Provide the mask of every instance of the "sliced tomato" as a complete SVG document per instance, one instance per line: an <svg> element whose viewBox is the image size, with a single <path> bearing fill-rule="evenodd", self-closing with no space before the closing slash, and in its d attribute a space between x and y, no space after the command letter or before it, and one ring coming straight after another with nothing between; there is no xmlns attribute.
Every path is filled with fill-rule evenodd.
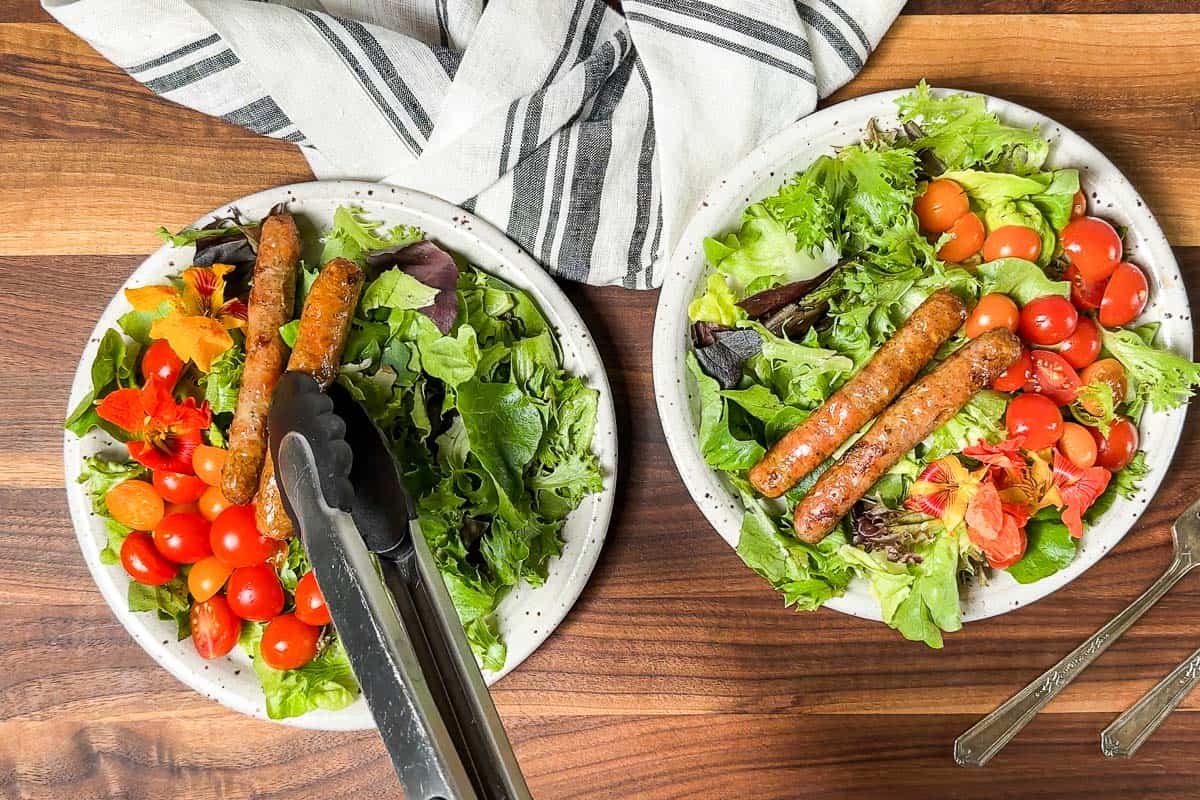
<svg viewBox="0 0 1200 800"><path fill-rule="evenodd" d="M222 657L231 652L238 641L241 629L241 620L236 617L223 595L217 594L202 602L197 602L192 605L189 616L194 647L201 658L210 659Z"/></svg>
<svg viewBox="0 0 1200 800"><path fill-rule="evenodd" d="M1084 311L1099 309L1107 284L1107 280L1093 281L1085 278L1076 265L1070 264L1067 270L1065 276L1071 284L1071 299L1077 308Z"/></svg>
<svg viewBox="0 0 1200 800"><path fill-rule="evenodd" d="M1098 315L1100 323L1108 327L1118 327L1129 324L1141 314L1148 300L1148 282L1144 273L1138 267L1122 261L1109 279L1101 300Z"/></svg>
<svg viewBox="0 0 1200 800"><path fill-rule="evenodd" d="M1083 384L1075 370L1065 358L1057 353L1044 350L1032 350L1031 355L1032 368L1030 381L1026 389L1049 398L1059 405L1067 405L1075 400Z"/></svg>

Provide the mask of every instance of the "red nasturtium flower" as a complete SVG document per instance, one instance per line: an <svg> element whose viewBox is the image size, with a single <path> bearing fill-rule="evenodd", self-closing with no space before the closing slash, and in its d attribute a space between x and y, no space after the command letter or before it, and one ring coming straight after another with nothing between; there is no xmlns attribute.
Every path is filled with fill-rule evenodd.
<svg viewBox="0 0 1200 800"><path fill-rule="evenodd" d="M203 443L203 433L211 423L211 415L207 402L197 405L194 398L188 398L179 404L161 381L151 378L142 389L130 388L120 389L107 395L97 406L97 413L103 419L133 434L137 439L126 444L131 456L150 469L193 474L192 456L196 447Z"/></svg>
<svg viewBox="0 0 1200 800"><path fill-rule="evenodd" d="M1102 467L1092 467L1081 469L1055 449L1053 453L1052 476L1061 500L1063 521L1072 536L1077 539L1083 536L1082 515L1106 489L1112 474Z"/></svg>
<svg viewBox="0 0 1200 800"><path fill-rule="evenodd" d="M953 532L963 521L969 505L978 492L978 487L986 472L986 467L970 472L956 456L950 455L938 459L927 465L910 488L905 504L909 508L941 519L947 531Z"/></svg>

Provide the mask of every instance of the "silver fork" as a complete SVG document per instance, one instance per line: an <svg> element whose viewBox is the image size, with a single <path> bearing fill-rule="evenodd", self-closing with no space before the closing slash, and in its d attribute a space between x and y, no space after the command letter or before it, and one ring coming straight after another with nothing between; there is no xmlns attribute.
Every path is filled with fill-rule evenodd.
<svg viewBox="0 0 1200 800"><path fill-rule="evenodd" d="M1139 597L1054 666L956 739L954 747L954 759L961 766L983 766L1029 723L1038 712L1101 654L1185 575L1200 563L1200 500L1196 500L1172 525L1174 558L1160 577Z"/></svg>

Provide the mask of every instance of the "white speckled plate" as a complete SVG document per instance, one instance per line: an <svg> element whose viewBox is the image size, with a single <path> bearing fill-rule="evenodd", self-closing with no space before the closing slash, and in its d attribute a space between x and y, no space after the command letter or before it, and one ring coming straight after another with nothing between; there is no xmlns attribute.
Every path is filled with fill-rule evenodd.
<svg viewBox="0 0 1200 800"><path fill-rule="evenodd" d="M297 218L308 245L316 229L329 227L336 207L350 203L363 207L369 216L390 225L418 225L435 241L474 264L531 294L558 334L566 367L601 393L594 446L605 473L604 491L586 498L567 521L563 534L566 543L562 555L551 562L548 580L542 588L518 587L499 604L498 619L509 652L504 670L485 674L489 686L522 662L557 627L583 589L598 558L610 520L615 488L617 441L612 396L603 364L584 322L556 284L543 269L495 227L437 198L403 189L358 182L313 182L275 188L242 198L199 219L194 225L202 225L235 206L250 218L259 218L281 201ZM137 642L173 675L197 691L237 711L265 719L264 699L248 658L239 647L228 658L207 662L196 654L190 640L175 641L174 623L159 621L153 614L128 612L126 603L127 577L121 566L104 565L98 558L106 540L103 523L91 512L89 499L77 481L83 457L102 451L123 452L98 430L81 439L66 433L64 459L70 511L78 539L91 574L114 613ZM119 292L104 311L87 345L73 384L68 408L74 408L90 388L89 372L99 338L130 307ZM333 730L367 729L375 726L362 698L347 709L334 712L320 710L284 722L300 727ZM164 246L147 258L129 278L127 287L157 283L189 266L190 251Z"/></svg>
<svg viewBox="0 0 1200 800"><path fill-rule="evenodd" d="M736 546L744 509L730 487L703 463L697 443L698 410L694 384L683 360L688 346L687 306L709 270L701 247L705 237L736 230L744 207L774 192L795 173L835 148L860 141L868 121L876 117L884 128L897 124L894 101L908 90L877 93L844 102L806 117L761 146L735 167L702 198L673 255L656 314L653 361L657 407L674 460L692 496L716 531L732 546ZM1078 168L1088 198L1089 212L1127 227L1125 257L1147 270L1151 284L1150 300L1142 319L1162 322L1161 339L1176 353L1192 356L1192 323L1185 289L1170 246L1151 212L1132 185L1102 153L1068 128L1027 108L989 96L988 107L1008 123L1039 126L1053 143L1049 165ZM1166 474L1182 430L1187 409L1145 415L1140 431L1150 471L1135 499L1119 499L1097 525L1087 530L1074 563L1056 574L1030 585L1020 585L1004 571L995 571L989 584L968 586L961 597L964 621L981 620L1032 603L1070 582L1112 549L1140 516ZM854 580L845 595L825 604L830 608L867 619L880 620L879 609L865 581Z"/></svg>

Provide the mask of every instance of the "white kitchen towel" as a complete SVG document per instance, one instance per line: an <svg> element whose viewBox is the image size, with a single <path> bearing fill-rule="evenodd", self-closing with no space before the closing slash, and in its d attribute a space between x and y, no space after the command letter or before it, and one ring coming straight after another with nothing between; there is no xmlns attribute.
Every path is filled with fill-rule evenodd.
<svg viewBox="0 0 1200 800"><path fill-rule="evenodd" d="M814 109L818 100L853 78L894 19L904 0L624 0L623 15L597 0L169 0L42 0L52 15L151 90L173 101L301 147L318 177L378 180L430 192L469 209L506 231L553 274L573 280L646 289L661 284L665 261L698 199L711 182L765 139Z"/></svg>

